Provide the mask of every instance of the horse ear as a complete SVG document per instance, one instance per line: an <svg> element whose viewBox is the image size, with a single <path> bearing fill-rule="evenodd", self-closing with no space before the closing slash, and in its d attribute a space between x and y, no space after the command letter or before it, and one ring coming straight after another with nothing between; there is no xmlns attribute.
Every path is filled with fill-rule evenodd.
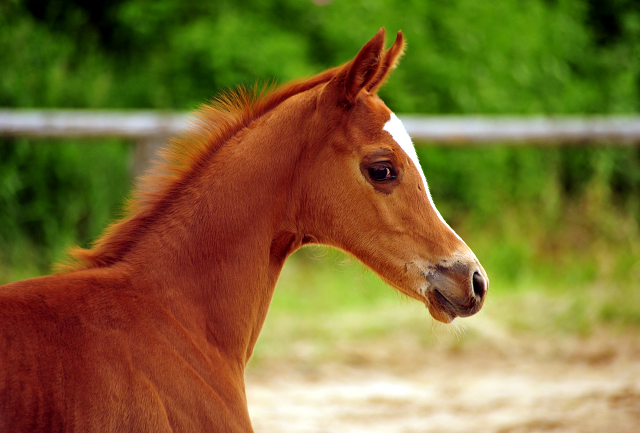
<svg viewBox="0 0 640 433"><path fill-rule="evenodd" d="M353 60L342 67L340 69L332 81L339 85L342 101L350 106L354 103L360 91L364 88L368 86L377 75L381 64L380 60L383 54L385 34L385 29L381 28L371 40L364 46Z"/></svg>
<svg viewBox="0 0 640 433"><path fill-rule="evenodd" d="M405 46L404 39L402 32L398 31L396 39L393 45L386 51L377 72L375 76L366 86L367 91L374 93L383 85L390 73L396 66L404 51Z"/></svg>

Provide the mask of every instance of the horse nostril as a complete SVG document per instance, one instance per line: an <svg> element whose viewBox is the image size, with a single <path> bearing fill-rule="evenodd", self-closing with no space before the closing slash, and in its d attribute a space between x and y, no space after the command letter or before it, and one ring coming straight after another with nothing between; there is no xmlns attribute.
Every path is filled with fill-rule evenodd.
<svg viewBox="0 0 640 433"><path fill-rule="evenodd" d="M477 271L475 271L472 277L473 291L475 295L482 299L487 291L487 286L485 278Z"/></svg>

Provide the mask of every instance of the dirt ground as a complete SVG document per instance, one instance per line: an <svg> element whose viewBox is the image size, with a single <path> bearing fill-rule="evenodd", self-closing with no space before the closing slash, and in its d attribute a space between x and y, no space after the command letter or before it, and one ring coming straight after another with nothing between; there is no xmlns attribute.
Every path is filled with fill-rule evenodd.
<svg viewBox="0 0 640 433"><path fill-rule="evenodd" d="M303 356L283 362L264 362L247 372L247 390L249 407L256 432L344 432L397 433L404 432L498 432L502 433L557 432L640 432L640 336L630 333L599 333L586 337L564 336L482 338L458 346L447 343L426 349L410 339L396 338L384 345L374 343L345 347L336 344L337 357L308 366Z"/></svg>

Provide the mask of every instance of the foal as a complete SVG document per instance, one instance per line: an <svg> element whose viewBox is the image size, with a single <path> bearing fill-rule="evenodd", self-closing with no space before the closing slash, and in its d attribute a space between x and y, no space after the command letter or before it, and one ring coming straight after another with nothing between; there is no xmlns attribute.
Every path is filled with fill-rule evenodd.
<svg viewBox="0 0 640 433"><path fill-rule="evenodd" d="M444 322L476 313L481 308L488 286L487 276L472 252L444 221L433 204L411 141L400 121L375 94L403 53L402 33L388 50L384 50L384 30L380 30L350 62L311 78L255 95L240 90L199 111L199 120L190 133L173 144L165 163L152 174L131 204L129 215L110 227L91 250L74 250L74 263L63 273L5 285L0 290L0 432L66 431L182 431L251 432L244 387L244 371L264 322L279 273L287 256L307 242L330 245L351 253L401 292L424 303L434 318Z"/></svg>

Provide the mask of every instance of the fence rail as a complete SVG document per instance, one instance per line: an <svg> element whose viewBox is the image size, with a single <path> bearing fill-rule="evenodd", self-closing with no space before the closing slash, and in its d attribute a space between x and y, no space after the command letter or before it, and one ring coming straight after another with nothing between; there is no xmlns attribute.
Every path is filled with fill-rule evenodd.
<svg viewBox="0 0 640 433"><path fill-rule="evenodd" d="M184 113L153 111L104 111L82 110L0 110L0 135L9 136L44 137L54 138L73 137L118 137L137 140L149 137L165 136L171 136L179 134L185 129L188 123L189 115Z"/></svg>
<svg viewBox="0 0 640 433"><path fill-rule="evenodd" d="M555 143L600 143L604 142L627 143L640 143L640 116L532 117L481 116L448 116L402 115L401 119L410 135L418 142L465 143L507 142L512 143L546 142ZM118 137L137 139L155 136L171 136L180 134L188 126L189 114L178 112L146 111L43 110L0 110L0 136L52 137Z"/></svg>
<svg viewBox="0 0 640 433"><path fill-rule="evenodd" d="M448 143L487 143L496 142L516 144L522 143L555 144L640 144L640 116L546 117L499 117L477 116L440 116L434 117L406 115L400 116L409 134L417 141Z"/></svg>
<svg viewBox="0 0 640 433"><path fill-rule="evenodd" d="M439 116L399 115L411 137L418 143L475 144L499 142L513 144L533 143L544 144L640 144L640 116L539 117ZM181 134L189 124L189 114L180 112L142 111L47 110L0 109L0 136L17 136L51 138L77 137L82 138L118 137L135 141L134 171L136 175L143 171L159 147L165 143L169 137Z"/></svg>

